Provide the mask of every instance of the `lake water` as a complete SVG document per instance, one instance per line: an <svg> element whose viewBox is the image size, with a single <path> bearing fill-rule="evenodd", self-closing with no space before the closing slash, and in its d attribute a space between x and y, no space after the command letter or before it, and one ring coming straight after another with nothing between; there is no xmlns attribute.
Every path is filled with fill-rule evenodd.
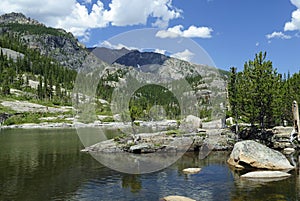
<svg viewBox="0 0 300 201"><path fill-rule="evenodd" d="M79 152L83 147L77 135L76 130L68 129L44 130L35 130L1 129L0 134L0 200L20 200L31 201L52 200L56 201L63 200L99 200L108 201L112 200L125 201L129 200L136 201L157 201L164 196L173 195L182 195L198 200L211 201L220 200L245 201L243 200L267 201L300 200L299 195L300 189L299 185L300 179L298 171L291 171L292 177L280 181L268 182L262 182L242 180L238 176L242 173L230 169L226 163L229 152L213 152L205 160L199 160L197 153L187 153L173 165L158 172L141 175L131 175L117 172L102 165L87 153ZM193 175L184 175L181 170L188 167L202 167L201 173Z"/></svg>

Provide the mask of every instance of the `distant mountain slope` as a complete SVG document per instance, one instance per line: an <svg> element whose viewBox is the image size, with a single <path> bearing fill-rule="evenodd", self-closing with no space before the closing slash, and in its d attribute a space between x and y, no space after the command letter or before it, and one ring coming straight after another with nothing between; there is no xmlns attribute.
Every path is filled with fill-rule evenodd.
<svg viewBox="0 0 300 201"><path fill-rule="evenodd" d="M151 108L155 105L161 105L165 107L169 118L177 118L180 113L178 100L184 97L187 101L191 97L197 99L198 103L189 104L186 108L192 109L196 105L201 106L199 113L202 119L208 117L224 101L223 97L226 92L226 72L220 71L212 67L195 64L154 52L141 52L137 50L98 48L84 48L72 34L60 29L48 27L19 13L11 13L0 16L0 46L4 50L0 56L0 88L4 95L10 95L10 89L16 89L26 92L23 98L35 99L49 101L56 104L70 104L75 81L78 75L86 76L79 79L83 91L76 92L76 103L84 102L90 94L83 96L77 94L83 94L91 89L90 85L97 86L95 94L98 99L102 99L111 102L113 93L125 86L132 85L136 87L143 83L150 85L138 90L137 94L124 94L120 97L128 96L133 98L130 104L131 111L136 114L138 119L149 116ZM180 97L176 98L165 92L173 89L178 91ZM110 109L99 104L99 111L107 113L111 113ZM6 56L15 54L15 62ZM38 87L32 87L29 82L34 81ZM82 83L83 78L88 80L87 86ZM168 90L160 86L167 86ZM94 79L99 80L97 84Z"/></svg>
<svg viewBox="0 0 300 201"><path fill-rule="evenodd" d="M113 64L116 60L125 55L131 52L131 51L125 48L119 49L112 49L104 47L99 47L95 48L88 48L88 50L94 54L97 57L103 61L109 64Z"/></svg>
<svg viewBox="0 0 300 201"><path fill-rule="evenodd" d="M13 35L20 40L30 48L39 50L43 55L49 56L58 61L62 65L68 67L72 69L78 69L81 65L85 58L88 53L83 45L79 43L77 39L71 34L62 29L58 29L47 27L35 20L28 18L24 15L20 13L11 13L0 16L0 35Z"/></svg>
<svg viewBox="0 0 300 201"><path fill-rule="evenodd" d="M114 63L116 63L127 66L138 67L146 65L156 64L158 65L162 65L166 60L171 58L162 54L151 52L139 52L138 50L134 50L118 58Z"/></svg>

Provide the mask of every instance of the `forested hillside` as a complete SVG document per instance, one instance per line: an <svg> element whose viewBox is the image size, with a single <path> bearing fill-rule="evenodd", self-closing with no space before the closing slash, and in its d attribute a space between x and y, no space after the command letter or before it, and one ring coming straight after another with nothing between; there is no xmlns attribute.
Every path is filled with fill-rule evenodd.
<svg viewBox="0 0 300 201"><path fill-rule="evenodd" d="M9 49L23 54L15 59L9 57L3 53L4 49L1 49L0 62L0 84L2 87L2 95L11 95L10 89L13 88L27 92L25 96L29 99L36 99L53 101L57 103L63 103L65 104L70 103L70 91L73 87L73 83L76 77L76 71L60 65L57 61L42 54L38 51L27 47L18 36L10 33L0 35L0 47ZM38 86L35 88L30 85L29 80L38 82Z"/></svg>

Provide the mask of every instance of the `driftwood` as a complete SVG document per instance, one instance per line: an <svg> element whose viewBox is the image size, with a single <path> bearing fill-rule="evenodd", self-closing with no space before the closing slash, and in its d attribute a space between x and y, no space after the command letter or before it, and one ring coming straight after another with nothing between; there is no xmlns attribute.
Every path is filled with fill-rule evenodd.
<svg viewBox="0 0 300 201"><path fill-rule="evenodd" d="M300 139L300 135L299 128L300 130L299 114L298 103L295 101L293 101L292 111L293 113L293 120L295 133L297 133L298 138L298 142Z"/></svg>

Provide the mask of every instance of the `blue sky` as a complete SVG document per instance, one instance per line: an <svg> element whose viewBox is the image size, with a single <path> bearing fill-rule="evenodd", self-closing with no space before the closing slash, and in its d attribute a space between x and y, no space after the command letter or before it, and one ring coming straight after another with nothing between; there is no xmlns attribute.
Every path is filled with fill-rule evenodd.
<svg viewBox="0 0 300 201"><path fill-rule="evenodd" d="M227 70L232 66L242 69L245 61L252 59L260 51L267 51L267 58L273 61L273 65L281 74L290 71L292 73L300 71L300 0L253 0L249 1L241 0L138 0L103 0L99 1L89 0L55 0L42 2L38 0L29 0L25 2L21 0L2 0L0 4L0 13L13 12L22 12L28 16L41 21L49 26L60 27L72 32L76 36L88 47L107 42L110 38L122 33L137 29L156 28L161 33L155 36L166 39L183 37L192 39L198 44L209 54L215 65L219 68ZM186 49L178 55L182 56L193 55L192 51ZM123 43L124 46L135 47ZM165 52L161 47L160 51Z"/></svg>

